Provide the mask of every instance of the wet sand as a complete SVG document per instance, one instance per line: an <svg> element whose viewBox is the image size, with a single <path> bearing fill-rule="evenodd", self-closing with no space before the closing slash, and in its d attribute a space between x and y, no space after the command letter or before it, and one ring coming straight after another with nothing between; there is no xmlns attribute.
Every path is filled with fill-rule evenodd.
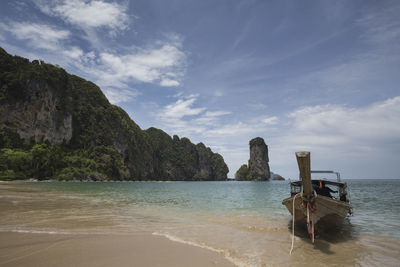
<svg viewBox="0 0 400 267"><path fill-rule="evenodd" d="M0 232L0 266L113 266L235 266L221 255L204 249L171 241L163 237L146 234L112 235L90 234L74 234L70 235L64 234L22 233L8 232Z"/></svg>

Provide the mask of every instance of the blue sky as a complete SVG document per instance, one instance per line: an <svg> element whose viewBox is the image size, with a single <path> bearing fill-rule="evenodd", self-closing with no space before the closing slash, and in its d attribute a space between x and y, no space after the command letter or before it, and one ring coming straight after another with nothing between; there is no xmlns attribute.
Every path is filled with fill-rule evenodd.
<svg viewBox="0 0 400 267"><path fill-rule="evenodd" d="M271 170L288 178L297 178L298 172L294 152L302 150L312 151L312 169L333 169L341 171L343 178L399 178L400 140L400 1L290 1L224 0L124 1L33 0L29 1L1 1L0 18L0 45L10 53L59 65L68 71L98 84L112 103L121 106L142 129L153 126L162 129L171 135L187 136L194 143L202 142L223 156L230 170L229 176L233 177L240 165L246 163L249 157L248 140L258 136L263 137L269 147Z"/></svg>

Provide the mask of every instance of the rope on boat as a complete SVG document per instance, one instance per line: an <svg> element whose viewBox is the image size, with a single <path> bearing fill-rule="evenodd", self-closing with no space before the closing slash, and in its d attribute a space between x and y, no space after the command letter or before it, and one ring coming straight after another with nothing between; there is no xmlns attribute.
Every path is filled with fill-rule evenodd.
<svg viewBox="0 0 400 267"><path fill-rule="evenodd" d="M311 234L309 230L310 214L310 207L308 201L306 206L307 210L307 223L308 229L307 229L311 237L312 243L314 243L314 217L313 215L316 211L315 201L312 208L311 217ZM293 215L292 222L292 242L290 251L289 255L290 254L291 256L294 245L294 233L295 225L294 227L295 221L295 200L298 195L302 195L302 193L298 193L294 196L292 206ZM314 190L314 199L317 198L317 194Z"/></svg>
<svg viewBox="0 0 400 267"><path fill-rule="evenodd" d="M311 239L312 243L314 243L314 226L313 215L313 211L310 210L312 209L309 202L307 202L307 206L306 210L307 214L307 229Z"/></svg>
<svg viewBox="0 0 400 267"><path fill-rule="evenodd" d="M313 194L314 192L314 198L312 208L312 212L311 216L312 220L312 243L314 244L315 233L314 232L315 228L314 225L315 217L317 209L316 203L316 199L318 195L314 189Z"/></svg>
<svg viewBox="0 0 400 267"><path fill-rule="evenodd" d="M317 194L314 189L314 198L312 202L312 205L308 200L307 202L306 209L307 215L307 230L310 236L312 243L314 243L314 215L316 212L316 204L315 199L317 198Z"/></svg>
<svg viewBox="0 0 400 267"><path fill-rule="evenodd" d="M293 199L293 207L292 212L293 210L292 226L292 242L290 252L290 256L292 253L292 252L294 245L294 232L295 226L294 228L295 216L295 200L297 196L301 194L302 193L299 193L295 195Z"/></svg>

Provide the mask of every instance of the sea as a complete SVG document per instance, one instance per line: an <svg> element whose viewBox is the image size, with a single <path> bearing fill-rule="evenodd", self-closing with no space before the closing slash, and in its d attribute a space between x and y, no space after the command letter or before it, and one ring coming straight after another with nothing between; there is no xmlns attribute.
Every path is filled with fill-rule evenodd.
<svg viewBox="0 0 400 267"><path fill-rule="evenodd" d="M238 266L400 266L400 180L374 179L376 180L345 180L349 188L353 213L340 224L331 228L318 230L314 245L310 240L303 225L295 225L293 251L289 254L292 242L292 217L281 201L290 195L290 187L288 181L244 182L218 182L0 182L0 231L28 233L67 234L110 234L123 235L141 233L163 236L173 241L210 250L220 254Z"/></svg>

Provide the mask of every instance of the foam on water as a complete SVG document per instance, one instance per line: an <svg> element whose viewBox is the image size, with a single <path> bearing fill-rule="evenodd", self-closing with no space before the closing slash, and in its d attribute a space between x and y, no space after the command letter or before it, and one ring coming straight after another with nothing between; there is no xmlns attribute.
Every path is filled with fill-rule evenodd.
<svg viewBox="0 0 400 267"><path fill-rule="evenodd" d="M247 262L242 259L235 257L232 256L229 251L225 251L225 250L212 247L203 243L195 243L197 242L183 240L182 238L177 237L170 234L164 233L155 232L151 234L158 236L162 236L172 241L182 243L188 245L197 247L209 250L217 253L223 255L225 259L226 259L235 265L241 267L249 266L252 265L251 262Z"/></svg>

